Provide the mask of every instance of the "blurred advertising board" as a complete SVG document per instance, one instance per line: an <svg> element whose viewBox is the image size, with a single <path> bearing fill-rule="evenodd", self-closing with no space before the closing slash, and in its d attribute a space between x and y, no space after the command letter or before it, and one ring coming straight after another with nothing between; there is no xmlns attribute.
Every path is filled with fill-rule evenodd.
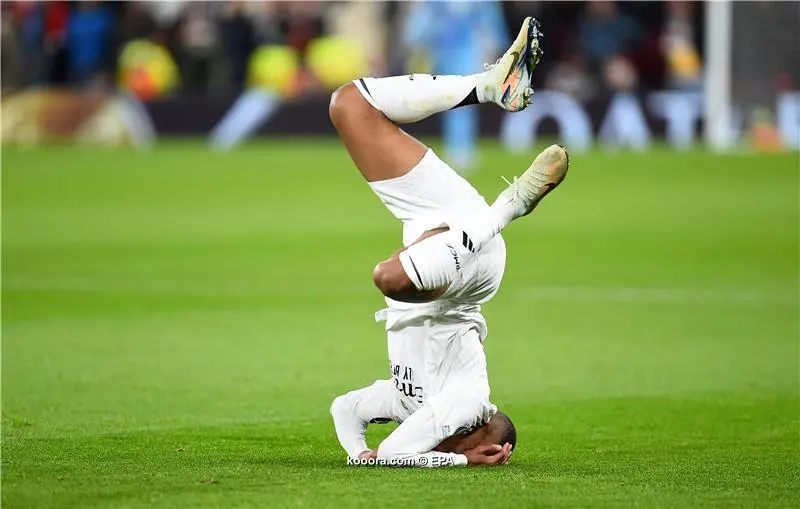
<svg viewBox="0 0 800 509"><path fill-rule="evenodd" d="M596 145L612 148L645 149L658 140L678 149L685 149L701 142L703 125L703 98L700 92L667 91L636 95L622 93L585 102L576 101L565 93L543 90L537 92L530 107L519 113L507 113L495 107L480 107L480 134L485 137L501 138L509 149L525 150L533 145L538 137L556 137L576 151L584 150ZM231 107L236 98L184 97L148 102L145 106L151 117L159 135L207 135ZM771 136L747 129L742 115L735 115L730 129L735 139L749 141L763 150L800 149L800 91L778 94L774 108L775 114L769 123ZM327 96L285 100L259 129L257 135L335 135L328 117ZM418 136L437 136L441 134L439 116L434 116L416 124L403 127Z"/></svg>
<svg viewBox="0 0 800 509"><path fill-rule="evenodd" d="M700 143L703 124L703 98L699 92L664 91L638 95L620 94L581 103L560 92L543 90L537 92L531 106L523 112L511 114L494 107L480 107L480 134L485 137L498 138L511 150L527 150L541 137L557 137L573 150L580 151L596 146L644 150L659 140L676 149L685 149ZM146 146L158 136L207 136L233 106L236 96L178 95L142 103L130 95L91 95L62 91L24 91L2 100L2 144L34 144L60 142L72 142L110 146ZM800 92L785 92L777 96L772 118L764 130L745 129L741 115L735 115L730 129L734 138L762 150L800 149ZM328 117L328 97L318 96L281 99L269 118L259 127L255 135L296 136L335 135ZM439 136L441 117L435 116L407 127L410 133L420 136Z"/></svg>
<svg viewBox="0 0 800 509"><path fill-rule="evenodd" d="M2 102L2 145L32 146L55 143L75 143L88 145L117 147L122 146L148 146L154 139L156 130L152 124L149 115L141 103L125 95L112 95L101 93L80 93L64 90L37 89L24 91L4 96Z"/></svg>

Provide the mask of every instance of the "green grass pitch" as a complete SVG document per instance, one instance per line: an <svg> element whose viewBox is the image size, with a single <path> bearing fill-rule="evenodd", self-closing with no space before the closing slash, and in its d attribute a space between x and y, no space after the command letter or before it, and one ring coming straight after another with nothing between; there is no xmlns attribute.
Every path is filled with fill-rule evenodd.
<svg viewBox="0 0 800 509"><path fill-rule="evenodd" d="M388 375L384 335L372 314L383 305L370 277L373 266L399 246L401 229L361 179L343 149L333 140L281 140L254 144L227 155L213 154L198 142L174 142L145 153L64 148L3 151L2 186L2 504L4 508L401 507L797 507L800 503L800 446L798 418L798 154L715 156L701 151L573 154L570 177L533 215L507 228L508 262L503 288L484 308L491 328L486 344L493 400L515 420L520 443L507 468L415 470L346 467L327 410L334 396ZM534 154L511 155L488 143L474 184L486 197L494 198L510 168L524 170ZM373 444L391 431L389 425L368 432Z"/></svg>

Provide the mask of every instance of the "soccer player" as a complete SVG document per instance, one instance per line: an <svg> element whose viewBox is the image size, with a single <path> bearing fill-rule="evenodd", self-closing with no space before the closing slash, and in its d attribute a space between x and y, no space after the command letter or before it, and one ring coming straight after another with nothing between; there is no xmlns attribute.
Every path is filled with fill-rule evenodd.
<svg viewBox="0 0 800 509"><path fill-rule="evenodd" d="M491 402L483 343L488 329L479 307L497 292L504 270L506 250L500 231L513 220L526 215L565 178L568 167L568 154L558 144L548 148L489 206L476 189L443 162L430 149L400 129L397 124L414 122L436 113L471 104L492 102L509 111L521 111L532 100L531 76L540 56L537 22L526 17L518 36L507 51L487 72L464 76L417 75L359 79L335 91L330 104L330 117L356 166L386 207L403 223L403 248L374 268L373 282L385 296L388 308L377 313L375 318L386 322L391 378L335 398L331 410L338 439L350 458L374 458L391 463L427 467L475 464L502 464L508 461L516 438L512 423ZM367 424L392 420L401 424L373 451L363 439Z"/></svg>

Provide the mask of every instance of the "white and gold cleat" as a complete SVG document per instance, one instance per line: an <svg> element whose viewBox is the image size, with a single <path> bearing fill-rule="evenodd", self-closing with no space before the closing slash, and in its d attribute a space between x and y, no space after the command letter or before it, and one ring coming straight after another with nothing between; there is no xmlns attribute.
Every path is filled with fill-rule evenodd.
<svg viewBox="0 0 800 509"><path fill-rule="evenodd" d="M483 90L483 96L485 100L494 102L504 109L512 112L521 111L529 105L533 96L532 81L532 74L539 61L542 53L539 42L540 33L538 21L531 17L526 17L517 37L505 54L492 65L487 65L486 79Z"/></svg>
<svg viewBox="0 0 800 509"><path fill-rule="evenodd" d="M565 179L569 166L569 157L567 151L560 145L552 145L539 154L528 169L519 177L514 177L508 188L501 192L496 201L504 200L510 205L514 212L514 219L530 214L546 195L554 189Z"/></svg>

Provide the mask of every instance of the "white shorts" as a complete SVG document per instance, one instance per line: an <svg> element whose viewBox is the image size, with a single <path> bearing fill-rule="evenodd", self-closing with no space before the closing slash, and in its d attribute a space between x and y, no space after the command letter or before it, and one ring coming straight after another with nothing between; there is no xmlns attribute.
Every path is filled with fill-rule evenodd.
<svg viewBox="0 0 800 509"><path fill-rule="evenodd" d="M428 149L421 161L405 175L392 179L370 182L370 186L389 211L403 223L403 245L408 246L415 242L423 232L444 224L451 225L469 221L469 217L488 212L489 205L473 186L438 157L433 150ZM488 300L495 294L501 282L505 266L506 250L502 237L499 233L460 271L458 279L452 282L442 299L451 299L468 304L479 304Z"/></svg>

